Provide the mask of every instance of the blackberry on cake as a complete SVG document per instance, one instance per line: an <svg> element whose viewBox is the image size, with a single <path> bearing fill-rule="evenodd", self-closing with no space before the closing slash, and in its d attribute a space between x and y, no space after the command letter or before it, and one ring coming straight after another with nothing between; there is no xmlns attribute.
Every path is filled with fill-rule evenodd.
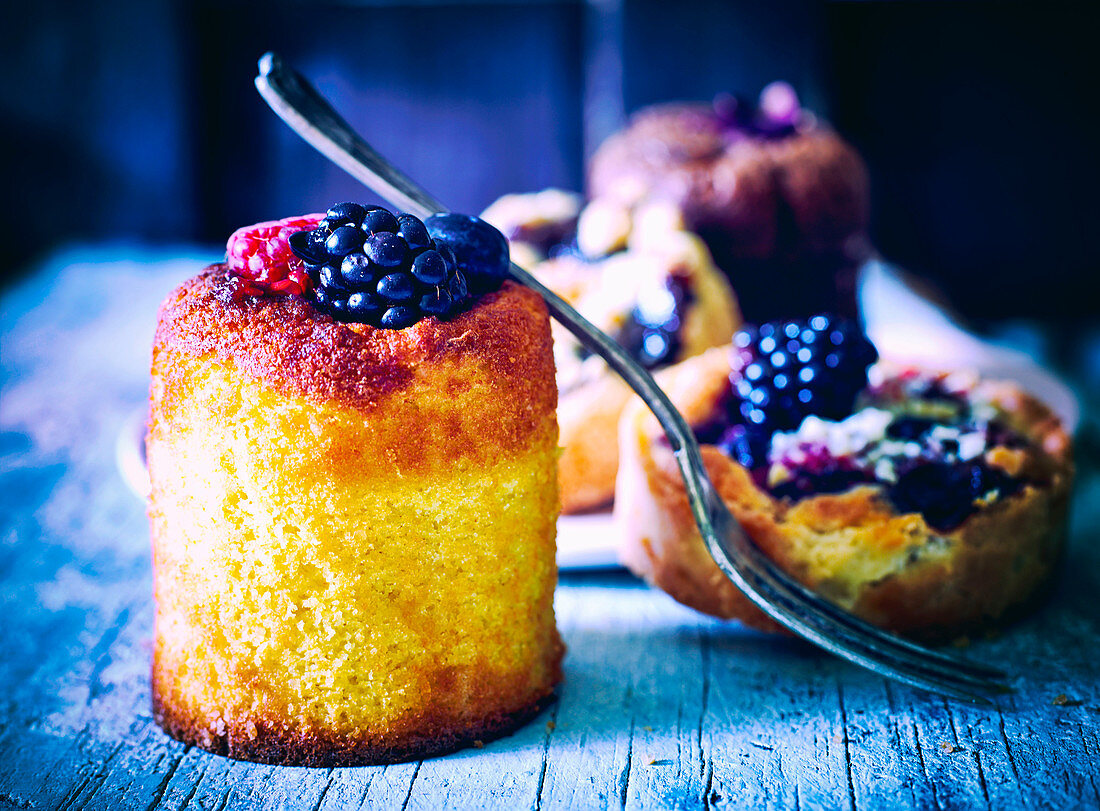
<svg viewBox="0 0 1100 811"><path fill-rule="evenodd" d="M805 322L793 321L770 323L744 330L734 336L734 376L741 415L746 424L767 433L797 427L808 414L838 420L849 414L857 396L866 387L868 367L877 359L877 352L855 321L817 314Z"/></svg>

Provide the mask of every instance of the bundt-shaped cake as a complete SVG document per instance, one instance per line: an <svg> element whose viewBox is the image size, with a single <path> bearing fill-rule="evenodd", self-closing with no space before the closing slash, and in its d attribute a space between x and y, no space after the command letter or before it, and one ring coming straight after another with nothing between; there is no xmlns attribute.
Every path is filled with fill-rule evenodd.
<svg viewBox="0 0 1100 811"><path fill-rule="evenodd" d="M737 303L724 276L714 266L703 242L684 228L676 210L658 204L626 221L612 217L597 203L582 208L577 197L553 189L534 194L505 196L483 214L511 238L512 250L541 281L572 304L586 318L618 341L640 364L651 370L665 368L714 346L726 344L741 321ZM604 506L613 499L618 462L617 425L632 390L597 356L592 355L565 328L555 323L553 329L559 398L558 417L562 450L558 469L564 512L573 513Z"/></svg>
<svg viewBox="0 0 1100 811"><path fill-rule="evenodd" d="M854 269L868 254L869 191L866 166L853 148L819 120L802 109L792 89L781 82L766 87L757 106L723 96L712 105L673 103L639 110L624 129L608 138L594 154L588 169L589 198L630 210L654 200L669 202L682 212L687 227L704 238L718 266L730 277L747 320L760 322L777 318L803 317L824 309L855 315Z"/></svg>
<svg viewBox="0 0 1100 811"><path fill-rule="evenodd" d="M428 316L397 330L338 320L318 309L317 293L277 295L284 274L253 273L245 280L218 264L175 290L162 305L153 351L151 406L147 444L156 601L153 701L156 721L175 738L234 758L313 766L382 763L439 753L510 731L546 703L561 678L562 645L554 623L555 525L558 512L556 396L548 314L538 294L509 282L443 319Z"/></svg>
<svg viewBox="0 0 1100 811"><path fill-rule="evenodd" d="M1013 384L978 380L958 373L947 375L877 365L845 417L807 415L795 428L760 434L739 403L763 387L738 385L748 377L759 381L770 374L743 362L743 346L712 350L663 373L660 382L700 437L704 462L716 489L752 540L787 573L833 602L879 626L933 640L961 635L1009 616L1047 583L1061 548L1073 471L1069 438L1053 412ZM706 613L770 630L776 627L722 575L698 534L672 451L652 418L638 400L629 406L621 424L621 456L615 512L624 564L679 601ZM851 381L835 381L826 387L846 390Z"/></svg>

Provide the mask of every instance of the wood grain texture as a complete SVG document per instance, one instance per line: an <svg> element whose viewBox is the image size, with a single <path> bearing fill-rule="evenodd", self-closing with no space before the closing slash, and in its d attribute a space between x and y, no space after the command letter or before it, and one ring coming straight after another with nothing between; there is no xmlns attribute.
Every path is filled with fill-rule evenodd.
<svg viewBox="0 0 1100 811"><path fill-rule="evenodd" d="M148 678L152 613L147 529L143 509L115 472L114 442L127 416L144 403L148 354L156 305L173 283L197 270L206 258L62 255L4 296L0 308L0 651L0 808L188 809L501 808L1100 808L1100 552L1100 477L1085 459L1068 560L1052 600L1032 617L968 649L974 657L1002 664L1015 675L1018 689L992 709L969 707L886 682L789 639L770 637L704 618L619 573L564 575L557 593L559 620L567 643L566 680L557 703L511 737L443 758L371 769L292 769L229 761L177 743L162 734L150 718Z"/></svg>

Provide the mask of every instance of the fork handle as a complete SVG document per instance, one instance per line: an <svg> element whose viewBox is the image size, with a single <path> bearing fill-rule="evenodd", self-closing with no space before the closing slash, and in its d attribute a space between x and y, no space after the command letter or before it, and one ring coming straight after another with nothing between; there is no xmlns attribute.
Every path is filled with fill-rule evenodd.
<svg viewBox="0 0 1100 811"><path fill-rule="evenodd" d="M410 213L422 218L448 209L384 158L356 133L352 128L310 84L275 54L267 53L260 59L256 87L269 106L302 138L351 175ZM515 280L539 293L546 302L551 314L561 323L589 350L603 358L649 406L668 435L675 453L701 458L693 433L675 407L649 374L614 341L584 318L570 305L525 270L513 263L509 272Z"/></svg>

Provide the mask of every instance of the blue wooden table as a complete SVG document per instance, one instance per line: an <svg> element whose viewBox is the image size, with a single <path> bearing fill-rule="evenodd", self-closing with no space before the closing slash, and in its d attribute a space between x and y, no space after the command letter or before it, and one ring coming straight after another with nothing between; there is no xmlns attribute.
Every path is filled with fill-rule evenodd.
<svg viewBox="0 0 1100 811"><path fill-rule="evenodd" d="M559 701L513 736L442 758L378 768L298 769L235 762L174 742L151 721L148 679L152 614L148 531L142 505L124 484L115 466L115 443L128 416L145 401L148 357L157 303L169 289L211 257L116 250L59 255L2 297L0 321L0 808L502 808L1067 808L1100 807L1100 485L1093 459L1084 459L1067 560L1050 602L1029 618L988 639L974 640L967 653L1009 669L1017 689L992 708L972 707L888 683L793 640L762 635L700 616L620 572L566 573L557 591L557 616L569 649Z"/></svg>

